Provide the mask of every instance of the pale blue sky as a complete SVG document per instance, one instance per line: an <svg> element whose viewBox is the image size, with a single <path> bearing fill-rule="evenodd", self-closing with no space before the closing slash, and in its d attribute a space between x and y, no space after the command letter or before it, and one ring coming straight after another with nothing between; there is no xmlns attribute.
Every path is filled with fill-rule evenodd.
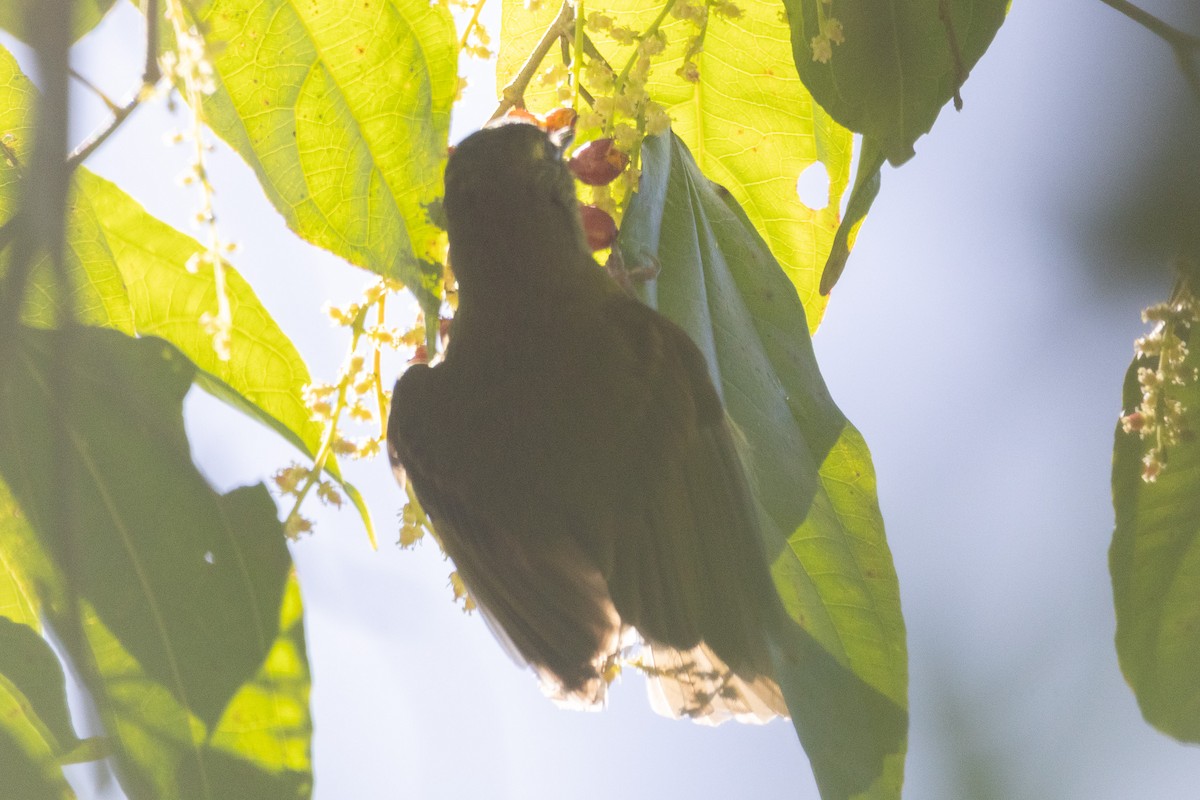
<svg viewBox="0 0 1200 800"><path fill-rule="evenodd" d="M911 736L905 797L921 800L1102 800L1195 798L1200 781L1200 752L1159 735L1145 724L1117 669L1106 558L1112 522L1108 488L1112 432L1141 309L1169 288L1165 268L1153 284L1097 282L1088 266L1082 215L1097 193L1120 191L1111 160L1155 146L1155 117L1163 102L1188 102L1166 46L1097 1L1019 2L963 91L965 111L946 111L908 166L884 173L883 188L815 342L836 401L864 434L875 456L880 498L901 584L911 660ZM531 675L512 665L478 618L465 616L450 602L445 565L431 542L406 553L391 545L401 497L383 460L348 470L374 510L383 546L372 553L353 513L317 513L317 533L293 547L305 597L314 686L316 795L320 800L694 797L816 798L807 762L789 725L707 727L662 719L649 711L640 677L623 679L604 714L560 712L541 696ZM243 246L235 260L320 377L334 374L345 345L319 311L324 300L349 301L369 278L289 234L244 165L222 148L213 157L221 233ZM88 165L132 193L154 214L185 229L195 200L173 182L187 155L161 143L171 123L160 103L143 109ZM293 456L285 444L198 392L188 402L188 426L196 461L221 489L262 479ZM80 48L77 67L119 95L138 75L136 13L123 4ZM455 119L455 137L468 133L488 112L476 109ZM1189 0L1161 0L1146 6L1169 17Z"/></svg>

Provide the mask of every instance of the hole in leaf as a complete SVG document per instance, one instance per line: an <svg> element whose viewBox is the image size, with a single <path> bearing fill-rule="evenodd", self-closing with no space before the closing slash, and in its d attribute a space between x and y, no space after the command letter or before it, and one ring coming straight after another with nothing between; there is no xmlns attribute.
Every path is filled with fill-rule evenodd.
<svg viewBox="0 0 1200 800"><path fill-rule="evenodd" d="M205 552L203 557L205 561L209 564L215 564L215 559L214 554L210 551Z"/></svg>
<svg viewBox="0 0 1200 800"><path fill-rule="evenodd" d="M799 199L807 206L814 209L824 208L828 204L829 186L829 178L824 163L816 161L801 172L798 178L796 186Z"/></svg>

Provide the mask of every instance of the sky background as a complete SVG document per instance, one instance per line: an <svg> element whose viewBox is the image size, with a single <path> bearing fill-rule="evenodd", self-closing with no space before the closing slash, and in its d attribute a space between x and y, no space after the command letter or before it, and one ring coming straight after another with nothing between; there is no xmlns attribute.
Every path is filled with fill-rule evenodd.
<svg viewBox="0 0 1200 800"><path fill-rule="evenodd" d="M871 446L909 634L911 726L905 797L921 800L1192 799L1200 793L1200 750L1178 744L1145 725L1117 667L1107 553L1113 520L1109 492L1112 435L1141 308L1165 297L1170 284L1164 253L1137 209L1171 199L1166 152L1200 153L1200 118L1165 44L1097 0L1019 1L963 90L964 111L945 110L911 162L883 175L883 187L815 340L820 364L834 397ZM354 512L315 512L317 532L292 547L303 588L312 671L316 797L322 800L509 798L816 798L809 766L790 725L700 727L650 713L641 677L627 675L612 691L608 711L592 714L561 712L542 697L531 674L514 666L477 618L451 604L446 564L431 541L407 552L393 546L401 496L383 459L346 468L373 508L382 546L373 553ZM321 380L334 375L347 340L329 329L321 304L353 300L370 277L292 236L240 160L220 146L212 162L219 230L242 247L234 260ZM143 108L87 165L124 188L159 217L187 231L196 198L173 180L186 168L186 149L162 144L167 131L185 124L158 102ZM187 424L196 463L221 490L263 479L295 455L274 436L194 389L187 402ZM122 2L104 24L78 46L75 67L119 97L138 80L140 24L134 8ZM1195 0L1157 0L1144 7L1200 33ZM491 110L486 98L455 117L453 139L472 131ZM100 104L81 99L74 140L102 121ZM82 797L120 797L113 787L95 789L90 768L74 771ZM487 93L491 83L474 68L473 83ZM3 39L27 65L29 53Z"/></svg>

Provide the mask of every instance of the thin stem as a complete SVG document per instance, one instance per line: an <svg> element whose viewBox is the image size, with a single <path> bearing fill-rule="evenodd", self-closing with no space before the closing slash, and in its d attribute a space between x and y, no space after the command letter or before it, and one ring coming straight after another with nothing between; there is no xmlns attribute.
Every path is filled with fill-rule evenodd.
<svg viewBox="0 0 1200 800"><path fill-rule="evenodd" d="M1173 26L1126 0L1100 0L1154 33L1175 48L1200 49L1200 37L1189 34Z"/></svg>
<svg viewBox="0 0 1200 800"><path fill-rule="evenodd" d="M137 89L132 99L122 106L118 106L99 89L82 75L72 70L70 74L99 97L108 107L113 116L109 123L75 148L67 158L66 165L68 172L72 171L84 161L118 129L144 99L148 97L161 77L157 56L159 0L144 0L144 8L147 24L146 32L145 59L141 84Z"/></svg>
<svg viewBox="0 0 1200 800"><path fill-rule="evenodd" d="M640 42L657 33L662 23L675 5L676 0L666 0L659 14L641 35L637 36L637 43L621 72L614 81L613 90L613 97L617 99L621 96L624 86L633 67L636 63L641 52L640 47ZM605 126L605 135L611 135L614 125L615 114L609 116Z"/></svg>
<svg viewBox="0 0 1200 800"><path fill-rule="evenodd" d="M459 44L459 50L462 51L467 47L470 35L476 27L478 27L480 15L487 1L488 0L478 0L473 9L473 13L465 28Z"/></svg>
<svg viewBox="0 0 1200 800"><path fill-rule="evenodd" d="M1159 37L1172 48L1177 62L1194 96L1200 103L1200 71L1197 67L1195 59L1200 49L1200 37L1178 29L1127 0L1099 0L1141 25Z"/></svg>
<svg viewBox="0 0 1200 800"><path fill-rule="evenodd" d="M373 379L375 386L379 417L381 436L386 436L387 430L388 405L382 382L381 349L377 340L372 339L373 351ZM377 319L377 326L381 331L384 327L386 321L385 312L386 294L378 300Z"/></svg>
<svg viewBox="0 0 1200 800"><path fill-rule="evenodd" d="M553 44L571 31L574 25L574 11L571 0L564 0L558 15L545 32L516 76L501 92L501 102L488 121L496 120L513 108L522 106L524 93Z"/></svg>
<svg viewBox="0 0 1200 800"><path fill-rule="evenodd" d="M87 78L72 67L69 71L69 75L98 97L106 106L110 113L117 113L120 107L99 88Z"/></svg>
<svg viewBox="0 0 1200 800"><path fill-rule="evenodd" d="M584 25L585 19L585 13L584 0L577 0L578 5L575 16L573 36L572 81L574 93L572 108L578 112L582 86L581 78L585 33Z"/></svg>
<svg viewBox="0 0 1200 800"><path fill-rule="evenodd" d="M337 395L327 427L314 457L313 468L309 471L301 488L295 495L296 499L291 510L284 521L284 530L289 531L297 518L304 501L314 486L318 484L337 437L338 423L340 416L346 405L346 398L349 382L343 375L338 384ZM354 326L349 351L351 358L356 351L363 331L361 314Z"/></svg>
<svg viewBox="0 0 1200 800"><path fill-rule="evenodd" d="M76 146L67 159L67 168L71 170L80 165L116 131L136 108L140 103L144 94L144 86L142 90L124 105L113 109L113 116L107 125L90 136L87 140Z"/></svg>

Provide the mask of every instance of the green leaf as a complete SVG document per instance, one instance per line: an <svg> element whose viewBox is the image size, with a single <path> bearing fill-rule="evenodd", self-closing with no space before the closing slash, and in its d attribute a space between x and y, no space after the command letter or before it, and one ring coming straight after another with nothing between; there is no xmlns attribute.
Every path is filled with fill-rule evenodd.
<svg viewBox="0 0 1200 800"><path fill-rule="evenodd" d="M76 318L81 322L112 327L129 333L134 329L132 315L120 272L105 252L93 218L75 213L72 207L66 222L67 247L64 253L64 265L73 285ZM5 157L0 157L0 221L7 222L17 209L23 165L28 163L32 155L34 130L33 113L37 89L20 71L16 61L8 51L0 47L0 137L19 163L15 166ZM48 258L41 254L31 270L23 312L24 322L48 328L55 323L54 300L58 292L57 284ZM7 272L11 247L0 251L0 275Z"/></svg>
<svg viewBox="0 0 1200 800"><path fill-rule="evenodd" d="M990 43L1005 17L1010 0L838 0L819 7L818 0L783 0L791 30L791 41L796 69L817 102L839 123L878 142L888 161L897 166L914 155L913 143L931 128L943 105L951 99ZM826 64L814 60L813 38L820 36L819 13L840 22L845 42L832 44L832 55Z"/></svg>
<svg viewBox="0 0 1200 800"><path fill-rule="evenodd" d="M26 701L23 708L24 716L42 728L44 739L56 755L63 755L80 744L70 719L66 695L66 679L58 658L49 645L33 628L0 616L0 684L5 684L10 694L19 693Z"/></svg>
<svg viewBox="0 0 1200 800"><path fill-rule="evenodd" d="M269 199L301 237L371 271L405 282L427 306L437 302L442 234L430 221L426 206L441 196L451 107L457 90L457 41L452 17L445 5L418 0L333 0L317 3L300 0L210 0L196 14L211 50L219 90L205 101L206 122L253 167Z"/></svg>
<svg viewBox="0 0 1200 800"><path fill-rule="evenodd" d="M201 314L217 309L215 279L210 268L190 273L185 264L204 249L198 242L148 214L140 204L116 186L83 168L76 170L69 208L66 256L78 297L77 320L144 335L157 335L178 346L200 369L195 380L200 387L278 433L310 458L317 454L323 430L312 418L302 398L302 388L312 381L307 368L292 342L276 324L249 285L232 266L226 268L226 291L233 319L231 360L220 361L200 321ZM20 158L27 153L33 90L9 54L0 49L0 133L13 136L12 146ZM57 284L44 258L34 273L24 317L25 323L48 327L54 324L52 299ZM8 217L16 207L17 171L0 159L0 220ZM325 468L349 493L352 489L342 481L336 458L328 457ZM365 505L355 503L369 533L374 529ZM0 270L5 264L0 252Z"/></svg>
<svg viewBox="0 0 1200 800"><path fill-rule="evenodd" d="M289 562L272 503L264 491L244 489L223 497L214 493L193 466L182 422L182 399L190 386L194 366L165 342L151 338L135 340L113 332L90 330L54 333L26 330L12 349L1 384L0 427L7 445L0 455L0 469L29 520L58 563L71 565L68 574L74 586L152 676L175 692L177 699L210 725L219 717L231 696L262 659L274 635L274 620L259 618L261 609L277 608Z"/></svg>
<svg viewBox="0 0 1200 800"><path fill-rule="evenodd" d="M216 495L192 466L181 422L181 402L195 368L176 349L156 338L130 339L110 331L84 329L64 332L26 330L7 350L7 367L0 375L0 434L9 445L0 455L0 471L21 501L19 508L0 482L0 555L23 587L33 587L92 693L114 746L122 787L132 800L170 798L307 798L311 793L311 722L308 713L308 674L299 594L273 504L262 486ZM89 532L87 536L62 536L54 516ZM68 444L56 458L55 422ZM63 469L65 480L49 483L49 467ZM66 582L59 564L74 564L72 581ZM64 404L57 408L47 392L53 387ZM66 543L73 543L71 561L63 558Z"/></svg>
<svg viewBox="0 0 1200 800"><path fill-rule="evenodd" d="M0 550L42 594L42 602L89 687L117 749L122 785L131 798L192 797L307 797L311 789L309 687L298 591L273 502L262 485L218 495L192 466L182 423L182 401L196 370L176 349L158 338L133 339L100 328L45 332L26 328L8 347L0 385L0 431L8 445L0 454L0 471L18 502L0 528Z"/></svg>
<svg viewBox="0 0 1200 800"><path fill-rule="evenodd" d="M7 0L0 4L0 27L22 41L31 42L26 23L28 14L45 13L39 10L42 0ZM74 15L72 30L72 41L76 41L94 28L115 4L115 0L72 0L71 10Z"/></svg>
<svg viewBox="0 0 1200 800"><path fill-rule="evenodd" d="M1169 385L1164 390L1185 407L1182 428L1194 433L1169 449L1169 461L1153 483L1143 481L1143 458L1150 443L1118 426L1115 436L1113 468L1113 496L1116 524L1109 556L1117 623L1116 646L1122 671L1133 689L1146 721L1181 741L1200 742L1200 445L1193 436L1200 428L1200 384L1193 378L1184 386ZM1132 413L1143 401L1137 374L1140 368L1157 369L1157 359L1135 358L1124 382L1123 407ZM1181 373L1190 376L1200 365L1200 336L1194 323L1182 336L1189 349Z"/></svg>
<svg viewBox="0 0 1200 800"><path fill-rule="evenodd" d="M670 112L673 129L689 148L701 169L733 194L765 241L802 298L812 331L818 326L828 298L818 291L821 274L838 227L841 199L849 182L852 136L817 105L796 75L787 41L788 29L776 1L748 0L737 4L743 13L736 20L710 13L701 54L693 58L699 68L699 82L692 83L677 75L689 40L698 30L690 22L669 17L661 29L668 41L667 50L656 57L646 90ZM525 9L523 0L503 0L503 36L497 70L498 82L503 86L516 74L525 58L558 10L553 3L543 3L534 13ZM632 0L617 0L602 7L619 24L644 31L659 13L661 6ZM797 194L797 179L816 162L822 163L830 181L825 205L819 208L806 207ZM590 32L602 53L619 73L633 51L597 32ZM525 97L531 109L542 111L559 104L556 92L535 82ZM546 64L560 58L557 48L551 48Z"/></svg>
<svg viewBox="0 0 1200 800"><path fill-rule="evenodd" d="M829 295L843 272L856 236L881 186L881 172L884 161L883 155L873 140L864 139L854 185L847 203L846 215L838 227L831 250L822 273L819 289L820 295Z"/></svg>
<svg viewBox="0 0 1200 800"><path fill-rule="evenodd" d="M279 634L261 667L238 690L209 738L203 726L181 706L169 690L146 673L95 614L86 614L84 623L88 648L102 677L104 723L120 743L121 785L132 800L183 797L216 800L239 798L274 800L310 798L312 785L310 746L312 727L308 709L310 682L306 658L299 590L295 575L289 575L279 610Z"/></svg>
<svg viewBox="0 0 1200 800"><path fill-rule="evenodd" d="M618 243L629 265L655 258L662 269L656 282L647 286L647 300L685 329L704 352L732 419L747 441L746 456L768 524L764 533L780 595L798 627L776 667L797 729L825 798L898 798L901 786L907 721L907 672L904 624L900 611L898 586L876 498L873 469L864 441L832 402L817 367L801 305L772 256L733 197L705 178L679 138L663 136L649 138L643 147L643 186L628 210Z"/></svg>
<svg viewBox="0 0 1200 800"><path fill-rule="evenodd" d="M2 545L4 522L0 521L0 616L28 626L37 631L40 627L36 598L32 590L26 586L22 572L18 567L12 554L6 552ZM0 516L9 510L4 497L0 497Z"/></svg>
<svg viewBox="0 0 1200 800"><path fill-rule="evenodd" d="M233 318L231 360L220 361L199 319L205 311L214 312L218 303L211 269L190 272L184 267L192 256L204 252L201 244L148 214L136 201L112 183L83 169L76 180L75 214L93 217L108 258L123 275L138 334L163 337L181 350L203 372L198 381L204 389L253 416L311 456L318 449L322 426L311 420L300 391L312 379L295 346L272 319L247 282L233 269L226 270L226 288Z"/></svg>
<svg viewBox="0 0 1200 800"><path fill-rule="evenodd" d="M4 686L0 686L0 719L5 720L0 725L0 768L5 796L27 800L73 800L75 797L48 748L31 728L10 716L13 707Z"/></svg>

